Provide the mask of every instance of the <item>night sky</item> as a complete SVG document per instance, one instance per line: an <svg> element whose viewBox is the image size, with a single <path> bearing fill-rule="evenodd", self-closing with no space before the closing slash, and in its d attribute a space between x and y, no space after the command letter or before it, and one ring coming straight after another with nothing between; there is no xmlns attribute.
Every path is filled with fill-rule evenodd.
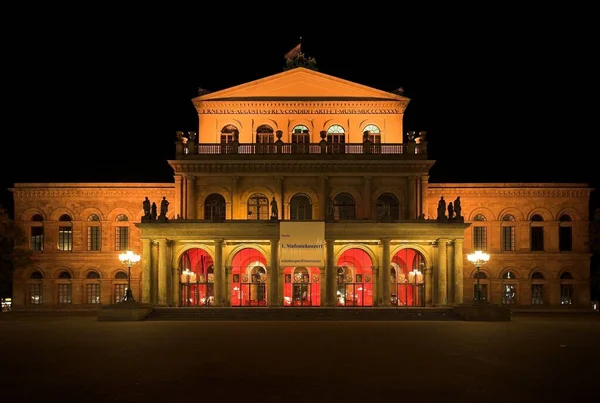
<svg viewBox="0 0 600 403"><path fill-rule="evenodd" d="M284 66L283 55L302 39L302 52L315 58L321 72L390 92L400 86L411 100L404 116L405 130L428 131L430 158L437 161L431 172L431 182L583 182L599 188L598 149L592 146L590 101L585 97L587 54L574 49L551 25L532 31L526 21L511 21L511 36L486 20L438 27L428 24L415 24L383 33L360 24L354 29L287 29L278 23L265 30L258 24L231 32L199 22L195 25L121 21L106 23L110 35L82 20L44 30L39 28L34 37L6 44L5 99L0 189L1 202L10 208L10 194L3 190L16 182L162 182L174 179L166 160L174 158L175 130L197 130L197 117L191 101L200 87L215 91L281 72Z"/></svg>

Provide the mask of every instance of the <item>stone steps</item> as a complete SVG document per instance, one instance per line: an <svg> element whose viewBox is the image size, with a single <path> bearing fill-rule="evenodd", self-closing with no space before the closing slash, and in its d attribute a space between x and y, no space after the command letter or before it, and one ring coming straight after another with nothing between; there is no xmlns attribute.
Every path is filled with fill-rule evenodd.
<svg viewBox="0 0 600 403"><path fill-rule="evenodd" d="M455 321L464 320L451 308L324 308L320 307L302 308L295 307L277 308L271 307L267 308L237 307L220 308L176 307L155 307L145 320L152 321Z"/></svg>

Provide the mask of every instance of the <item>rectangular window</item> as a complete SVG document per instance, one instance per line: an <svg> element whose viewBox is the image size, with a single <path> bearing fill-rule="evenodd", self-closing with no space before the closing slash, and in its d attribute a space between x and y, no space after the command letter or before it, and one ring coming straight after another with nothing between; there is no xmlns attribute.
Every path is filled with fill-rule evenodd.
<svg viewBox="0 0 600 403"><path fill-rule="evenodd" d="M515 251L516 247L515 236L515 227L513 226L505 226L507 227L502 227L502 250L505 251Z"/></svg>
<svg viewBox="0 0 600 403"><path fill-rule="evenodd" d="M61 304L71 304L72 302L71 288L71 284L58 284L58 303Z"/></svg>
<svg viewBox="0 0 600 403"><path fill-rule="evenodd" d="M126 284L115 284L115 292L114 294L115 298L114 303L118 303L122 302L125 296L126 290Z"/></svg>
<svg viewBox="0 0 600 403"><path fill-rule="evenodd" d="M539 226L541 227L531 227L531 251L544 251L544 227Z"/></svg>
<svg viewBox="0 0 600 403"><path fill-rule="evenodd" d="M568 227L567 226L563 227L559 227L559 249L561 252L566 251L572 251L572 227Z"/></svg>
<svg viewBox="0 0 600 403"><path fill-rule="evenodd" d="M573 291L574 287L573 284L561 284L560 287L560 304L563 305L572 305L573 303Z"/></svg>
<svg viewBox="0 0 600 403"><path fill-rule="evenodd" d="M544 302L544 285L542 284L533 284L532 287L532 305L536 305L543 304Z"/></svg>
<svg viewBox="0 0 600 403"><path fill-rule="evenodd" d="M35 305L41 304L43 303L42 292L42 284L40 283L34 283L29 285L29 296L30 294L29 302L30 304Z"/></svg>
<svg viewBox="0 0 600 403"><path fill-rule="evenodd" d="M42 226L30 227L30 251L43 251L44 237L44 227Z"/></svg>
<svg viewBox="0 0 600 403"><path fill-rule="evenodd" d="M478 250L485 251L487 250L487 227L482 226L473 227L473 246L474 250Z"/></svg>
<svg viewBox="0 0 600 403"><path fill-rule="evenodd" d="M119 251L123 251L128 249L129 247L129 227L125 227L121 226L115 228L116 232L115 233L115 250Z"/></svg>
<svg viewBox="0 0 600 403"><path fill-rule="evenodd" d="M60 226L59 229L58 250L71 251L73 246L72 227L68 226Z"/></svg>
<svg viewBox="0 0 600 403"><path fill-rule="evenodd" d="M87 233L87 251L100 251L101 241L100 231L101 227L97 226L89 226Z"/></svg>
<svg viewBox="0 0 600 403"><path fill-rule="evenodd" d="M86 302L89 304L99 304L100 302L100 284L87 284L86 287Z"/></svg>

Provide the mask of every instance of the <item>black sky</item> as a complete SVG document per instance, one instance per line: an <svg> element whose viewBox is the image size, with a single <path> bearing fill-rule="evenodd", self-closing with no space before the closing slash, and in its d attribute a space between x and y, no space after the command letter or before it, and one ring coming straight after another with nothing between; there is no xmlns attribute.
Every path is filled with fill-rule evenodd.
<svg viewBox="0 0 600 403"><path fill-rule="evenodd" d="M536 22L535 30L526 18L500 23L484 18L477 22L463 18L440 26L431 23L391 26L389 30L369 29L369 24L343 25L344 29L328 29L327 24L305 27L301 24L250 24L230 30L222 19L210 25L206 18L195 23L117 19L101 24L81 21L35 28L35 35L9 43L6 48L5 101L0 187L4 189L16 182L172 181L172 174L166 160L174 157L175 130L196 130L197 118L190 100L197 95L198 87L216 91L283 71L284 55L303 36L303 53L316 59L321 72L390 92L401 86L411 101L405 113L405 130L428 131L430 157L437 161L431 172L431 182L513 182L518 181L581 182L598 187L598 154L594 147L591 124L592 106L585 93L591 90L587 73L592 53L580 50L588 37L582 29L559 32L553 24ZM10 206L9 192L2 193L3 204Z"/></svg>

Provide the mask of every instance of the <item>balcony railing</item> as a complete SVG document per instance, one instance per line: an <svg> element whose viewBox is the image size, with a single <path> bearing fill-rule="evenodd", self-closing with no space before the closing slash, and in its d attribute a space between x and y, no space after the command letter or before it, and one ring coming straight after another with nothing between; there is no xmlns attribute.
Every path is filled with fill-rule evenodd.
<svg viewBox="0 0 600 403"><path fill-rule="evenodd" d="M216 144L198 144L194 140L186 143L176 142L177 156L208 155L274 155L278 154L291 155L329 155L358 154L363 155L367 154L382 155L412 155L427 156L427 144L411 142L404 144L384 144L358 143L332 143L328 144L312 143L270 143L266 144L256 143L239 143L235 142Z"/></svg>

